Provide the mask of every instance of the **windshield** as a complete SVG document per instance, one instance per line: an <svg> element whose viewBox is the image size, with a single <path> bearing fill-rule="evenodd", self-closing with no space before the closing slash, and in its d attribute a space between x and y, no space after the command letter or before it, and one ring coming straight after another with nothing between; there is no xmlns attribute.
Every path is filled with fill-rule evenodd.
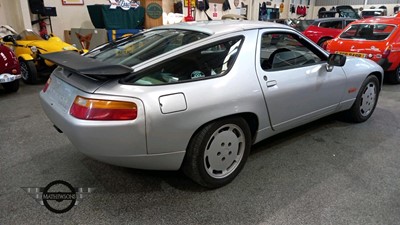
<svg viewBox="0 0 400 225"><path fill-rule="evenodd" d="M381 16L385 15L383 13L383 11L362 11L361 14L362 12L362 17L366 18L367 17Z"/></svg>
<svg viewBox="0 0 400 225"><path fill-rule="evenodd" d="M355 39L376 40L383 40L390 36L391 33L395 30L395 26L393 25L381 24L353 24L345 31L340 35L340 38L347 39Z"/></svg>
<svg viewBox="0 0 400 225"><path fill-rule="evenodd" d="M309 25L310 25L315 21L313 20L295 20L297 21L293 21L293 23L292 27L301 32L305 31Z"/></svg>
<svg viewBox="0 0 400 225"><path fill-rule="evenodd" d="M37 34L31 30L25 30L21 32L17 37L18 40L45 40L42 38Z"/></svg>
<svg viewBox="0 0 400 225"><path fill-rule="evenodd" d="M207 37L208 35L200 32L180 30L156 30L152 31L146 32L137 35L122 39L116 42L113 42L100 48L97 48L85 55L88 57L94 58L101 61L117 64L122 64L130 67L147 60L182 46L201 39Z"/></svg>
<svg viewBox="0 0 400 225"><path fill-rule="evenodd" d="M355 9L347 8L338 8L337 10L339 13L339 17L343 17L350 18L360 19L360 16L353 10Z"/></svg>

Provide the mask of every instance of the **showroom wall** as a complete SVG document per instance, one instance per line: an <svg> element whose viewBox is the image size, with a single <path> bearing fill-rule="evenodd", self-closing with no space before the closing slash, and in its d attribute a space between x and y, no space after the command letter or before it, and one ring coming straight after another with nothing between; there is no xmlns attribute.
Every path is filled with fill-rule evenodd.
<svg viewBox="0 0 400 225"><path fill-rule="evenodd" d="M44 0L44 5L48 7L56 7L57 13L57 17L52 17L53 33L58 36L64 39L64 30L69 30L72 28L93 28L87 9L87 5L100 4L108 4L108 0L85 0L83 5L62 5L62 0ZM30 22L37 19L37 15L30 14L30 11L28 5L28 0L18 0L14 1L6 0L0 0L0 18L1 24L8 24L15 28L18 32L26 28L32 28L37 31L39 28L37 24L32 27ZM242 4L248 5L247 14L249 19L254 20L258 20L259 8L259 4L267 1L265 0L239 0L238 8L235 7L234 0L229 0L231 10L223 11L222 8L222 4L218 4L210 3L210 8L207 12L212 19L219 19L226 14L240 14L240 8ZM297 18L298 15L289 12L290 4L294 4L295 6L309 4L308 12L312 12L313 7L315 0L288 0L284 0L284 9L280 17L283 18ZM173 4L175 0L164 0L162 7L166 13L173 11ZM273 7L278 8L282 1L283 0L267 0L270 4L266 7ZM198 10L196 10L196 20L207 20L205 13ZM183 10L184 15L187 15L187 9L185 6ZM312 14L308 13L306 18L312 18Z"/></svg>
<svg viewBox="0 0 400 225"><path fill-rule="evenodd" d="M352 6L355 10L359 10L361 8L365 9L369 9L372 7L378 8L383 5L387 7L387 15L389 16L393 16L394 14L394 7L396 6L400 6L400 1L399 4L380 4L362 5L352 5ZM313 12L313 18L317 18L318 16L318 10L323 7L327 9L328 10L332 7L337 5L329 5L325 6L315 6Z"/></svg>
<svg viewBox="0 0 400 225"><path fill-rule="evenodd" d="M44 0L45 6L52 7L56 7L57 11L57 17L52 17L53 31L58 37L64 38L64 30L68 30L72 28L94 28L91 22L87 9L86 5L101 4L108 4L106 0L88 0L84 1L84 5L80 5L74 6L70 5L68 6L62 5L61 0ZM218 14L217 20L224 14L231 13L235 13L234 6L233 4L234 0L229 0L232 10L222 12L222 4L217 4ZM164 10L168 13L173 10L173 0L164 0L162 6ZM197 15L201 16L196 19L206 19L204 13L198 12ZM32 15L32 20L36 20L36 15ZM183 11L185 15L187 12L186 7ZM33 29L38 29L36 24ZM242 0L245 1L251 1L249 0Z"/></svg>
<svg viewBox="0 0 400 225"><path fill-rule="evenodd" d="M290 12L290 6L294 4L295 8L299 5L304 6L308 6L306 19L316 18L318 14L318 10L322 7L329 9L333 6L344 4L350 4L356 9L362 7L367 9L373 6L377 8L383 5L387 6L388 15L394 15L393 7L400 5L400 3L394 4L388 4L396 2L392 0L304 0L239 0L239 7L235 9L234 0L229 0L232 10L222 11L222 4L217 4L214 8L214 3L210 3L210 8L207 12L212 19L219 19L226 14L240 14L240 6L243 4L248 5L248 19L253 20L258 20L259 4L266 2L268 3L267 7L273 7L278 8L282 1L284 1L284 9L280 17L283 18L298 18L299 15ZM56 7L58 16L52 18L53 29L54 33L64 39L64 30L69 30L72 28L93 28L87 9L87 5L98 4L108 4L108 0L85 0L83 5L68 6L62 5L61 0L44 0L45 6L52 7ZM12 26L18 31L28 28L32 28L31 24L31 20L36 20L38 16L30 14L28 4L28 0L0 0L0 24L7 24ZM163 8L166 13L173 11L173 3L177 0L163 0ZM197 20L207 20L205 13L197 10L195 14ZM187 8L184 7L183 12L185 16L187 13ZM33 29L37 30L39 25L34 25ZM363 4L367 1L367 5Z"/></svg>
<svg viewBox="0 0 400 225"><path fill-rule="evenodd" d="M8 25L12 26L15 30L20 31L26 28L30 28L31 27L31 23L30 19L29 12L28 4L27 0L9 1L11 0L0 0L0 24L3 25ZM24 12L24 11L29 13L22 13L23 12Z"/></svg>
<svg viewBox="0 0 400 225"><path fill-rule="evenodd" d="M239 8L235 8L234 4L234 0L229 0L231 8L231 10L225 11L222 10L222 4L217 4L217 16L213 18L213 10L214 4L210 2L210 8L206 13L213 19L221 19L222 15L229 14L240 14L240 7L242 3L248 6L248 19L253 20L258 20L260 4L264 3L268 3L267 8L278 8L282 2L282 0L240 0ZM308 7L307 10L307 14L306 18L312 19L312 13L314 9L315 0L283 0L284 6L283 12L280 14L280 18L297 18L300 16L295 13L290 13L290 5L292 4L297 7L299 5ZM196 20L207 20L205 13L198 10L196 10ZM184 11L185 16L187 13L187 9L185 6Z"/></svg>

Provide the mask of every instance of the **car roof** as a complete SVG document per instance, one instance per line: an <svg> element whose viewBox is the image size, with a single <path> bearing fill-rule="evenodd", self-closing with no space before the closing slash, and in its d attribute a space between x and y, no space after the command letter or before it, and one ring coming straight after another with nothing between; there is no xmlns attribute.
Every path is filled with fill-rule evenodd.
<svg viewBox="0 0 400 225"><path fill-rule="evenodd" d="M360 12L367 11L386 11L386 9L383 9L377 8L375 9L364 9Z"/></svg>
<svg viewBox="0 0 400 225"><path fill-rule="evenodd" d="M264 28L281 28L295 30L295 29L283 24L271 22L258 21L240 20L215 20L211 21L206 21L184 22L176 24L161 26L153 28L151 30L166 29L189 30L191 30L206 33L211 35L216 34L230 33L232 32L248 30Z"/></svg>
<svg viewBox="0 0 400 225"><path fill-rule="evenodd" d="M341 17L332 17L328 18L319 18L314 20L314 22L323 22L336 21L351 20L356 20L355 18Z"/></svg>
<svg viewBox="0 0 400 225"><path fill-rule="evenodd" d="M372 23L383 23L396 24L400 24L400 17L392 16L379 16L377 17L372 17L355 21L354 24Z"/></svg>

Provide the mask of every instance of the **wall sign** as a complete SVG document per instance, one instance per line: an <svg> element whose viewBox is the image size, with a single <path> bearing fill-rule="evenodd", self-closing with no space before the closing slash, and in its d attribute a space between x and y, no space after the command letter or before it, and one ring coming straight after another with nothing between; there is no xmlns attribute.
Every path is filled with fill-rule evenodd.
<svg viewBox="0 0 400 225"><path fill-rule="evenodd" d="M191 0L191 7L196 7L196 0ZM188 5L188 0L184 0L184 7L187 7Z"/></svg>
<svg viewBox="0 0 400 225"><path fill-rule="evenodd" d="M62 4L65 5L82 5L84 4L84 0L62 0Z"/></svg>
<svg viewBox="0 0 400 225"><path fill-rule="evenodd" d="M125 10L129 10L131 8L136 8L140 6L140 1L132 0L109 0L110 4L110 9L116 9L117 7L121 7L121 9Z"/></svg>
<svg viewBox="0 0 400 225"><path fill-rule="evenodd" d="M150 3L147 7L146 12L149 17L153 19L157 19L161 17L162 15L163 10L161 6L159 4L155 3Z"/></svg>

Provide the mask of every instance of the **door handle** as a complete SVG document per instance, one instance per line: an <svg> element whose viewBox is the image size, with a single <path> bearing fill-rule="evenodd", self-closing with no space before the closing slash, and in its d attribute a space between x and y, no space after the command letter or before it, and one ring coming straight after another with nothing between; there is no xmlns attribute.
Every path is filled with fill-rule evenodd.
<svg viewBox="0 0 400 225"><path fill-rule="evenodd" d="M272 87L276 85L277 85L277 81L276 80L273 80L266 82L267 87Z"/></svg>

